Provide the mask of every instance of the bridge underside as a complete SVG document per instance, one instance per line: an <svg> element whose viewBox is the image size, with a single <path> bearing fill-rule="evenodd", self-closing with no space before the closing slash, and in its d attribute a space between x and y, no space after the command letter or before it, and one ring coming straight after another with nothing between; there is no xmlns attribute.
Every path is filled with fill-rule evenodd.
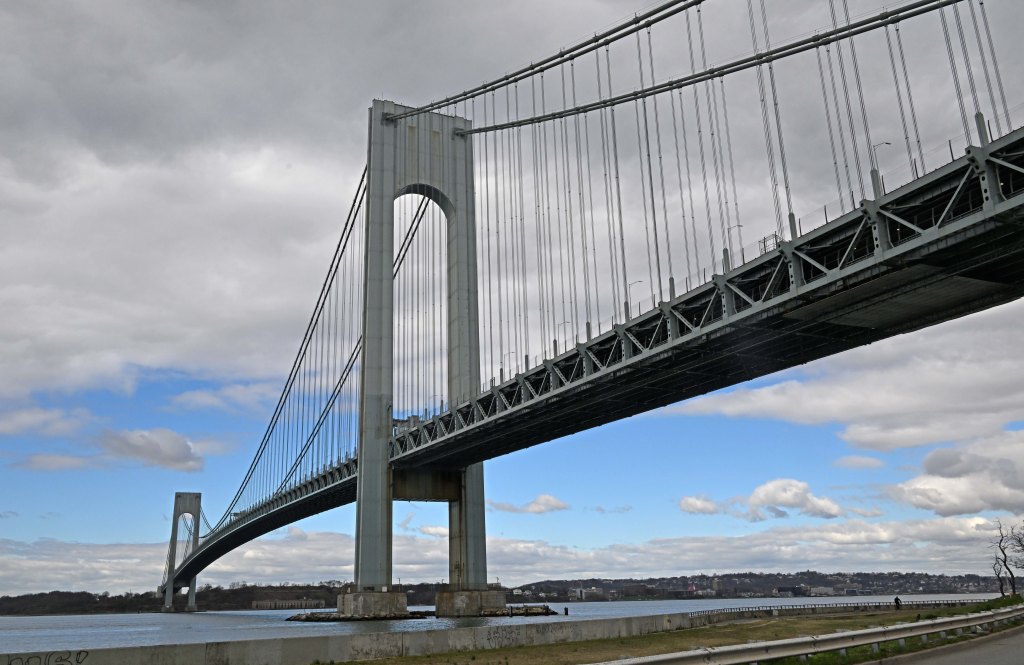
<svg viewBox="0 0 1024 665"><path fill-rule="evenodd" d="M986 221L943 241L941 247L923 247L892 262L882 262L860 274L796 296L733 323L725 323L687 343L665 344L665 348L623 365L622 369L599 373L576 386L568 384L557 395L493 415L475 426L450 433L439 442L402 452L392 463L396 466L459 466L502 455L822 358L885 338L930 326L1020 298L1024 291L1024 218L1018 210L1012 219Z"/></svg>

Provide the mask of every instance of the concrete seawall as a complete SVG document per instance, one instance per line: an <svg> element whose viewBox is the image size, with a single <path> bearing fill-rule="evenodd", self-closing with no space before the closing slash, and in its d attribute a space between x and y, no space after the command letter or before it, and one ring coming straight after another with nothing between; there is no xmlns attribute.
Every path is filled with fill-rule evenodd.
<svg viewBox="0 0 1024 665"><path fill-rule="evenodd" d="M740 619L773 616L795 616L876 611L893 607L887 605L833 605L761 608L573 621L541 622L428 631L379 633L266 639L207 643L7 654L0 654L0 665L174 665L184 663L199 665L309 665L314 662L369 660L388 657L422 655L459 651L552 644L579 641L628 637L713 624ZM948 606L952 603L905 605L905 609L927 609Z"/></svg>

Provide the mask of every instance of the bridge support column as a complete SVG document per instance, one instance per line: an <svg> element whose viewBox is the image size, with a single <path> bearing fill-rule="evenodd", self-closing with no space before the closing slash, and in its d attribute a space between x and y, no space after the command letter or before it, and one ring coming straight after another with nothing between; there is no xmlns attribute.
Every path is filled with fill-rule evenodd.
<svg viewBox="0 0 1024 665"><path fill-rule="evenodd" d="M181 517L187 514L193 516L193 525L191 537L191 551L195 551L199 543L199 529L201 505L201 493L176 492L172 513L172 528L168 552L168 557L166 566L167 576L164 582L164 602L163 611L174 611L173 600L176 589L175 580L178 534L178 525ZM197 578L193 577L189 583L189 591L187 607L187 611L196 611L196 588Z"/></svg>
<svg viewBox="0 0 1024 665"><path fill-rule="evenodd" d="M405 595L392 587L392 499L400 498L450 501L450 566L452 594L469 593L476 605L488 604L479 599L487 587L482 463L459 469L419 473L389 468L389 448L393 432L394 352L393 264L394 258L394 200L409 192L427 197L439 206L447 219L448 343L449 403L457 404L479 391L479 335L472 141L456 131L471 127L466 119L434 113L423 113L396 120L392 117L409 109L390 102L374 101L369 114L369 144L366 210L363 352L358 461L355 584L351 592L339 598L339 612L352 616L390 616L405 612ZM448 488L439 494L429 488L440 483Z"/></svg>

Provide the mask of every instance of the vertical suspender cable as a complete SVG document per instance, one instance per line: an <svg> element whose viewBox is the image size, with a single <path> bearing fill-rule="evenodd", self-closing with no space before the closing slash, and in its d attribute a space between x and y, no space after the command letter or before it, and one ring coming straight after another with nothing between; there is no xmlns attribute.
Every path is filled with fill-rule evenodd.
<svg viewBox="0 0 1024 665"><path fill-rule="evenodd" d="M973 0L968 0L968 4L973 30L977 44L992 112L996 125L997 132L1002 135L1002 124L999 114L988 64L988 59L985 52L985 48L980 31L976 12L974 6Z"/></svg>
<svg viewBox="0 0 1024 665"><path fill-rule="evenodd" d="M707 240L710 251L710 265L713 269L717 260L713 232L710 203L710 199L707 181L706 159L701 114L697 86L692 86L693 92L701 166L707 224ZM689 45L691 71L696 71L694 56L690 14L686 12L687 24L687 41Z"/></svg>
<svg viewBox="0 0 1024 665"><path fill-rule="evenodd" d="M850 37L848 41L854 73L854 78L856 84L866 143L869 159L869 164L877 170L878 166L875 162L874 150L870 132L870 127L863 90L854 38ZM844 14L847 25L851 22L848 5L848 0L843 0Z"/></svg>
<svg viewBox="0 0 1024 665"><path fill-rule="evenodd" d="M841 209L845 209L843 205L844 198L839 170L838 159L836 151L834 131L833 127L831 110L828 99L820 50L820 48L816 48L815 51L821 85L822 95L825 111L830 148L832 156L837 188Z"/></svg>
<svg viewBox="0 0 1024 665"><path fill-rule="evenodd" d="M860 158L856 138L856 132L845 67L841 44L837 44L836 53L840 71L840 76L843 87L847 119L854 158L854 164L859 186L860 194L863 199L866 195ZM829 0L831 17L834 28L838 28L838 19L835 11L834 0ZM856 203L851 201L851 205L856 207ZM845 152L845 140L842 146Z"/></svg>
<svg viewBox="0 0 1024 665"><path fill-rule="evenodd" d="M499 339L497 366L499 370L503 369L505 356L505 311L507 283L507 279L503 269L504 248L502 230L505 224L504 198L500 192L503 184L504 174L503 142L499 141L502 132L493 132L495 167L495 198L494 202L495 218L495 253L497 274L496 279L496 284L498 299L498 341ZM491 98L492 106L492 117L497 121L496 93L492 92Z"/></svg>
<svg viewBox="0 0 1024 665"><path fill-rule="evenodd" d="M585 113L583 118L584 136L584 157L587 175L586 185L588 204L590 240L591 259L594 281L594 301L596 321L599 327L601 322L600 303L600 282L597 255L597 244L595 230L595 212L593 196L592 167L592 160L590 148L589 125L589 115ZM573 68L573 92L574 106L576 103L575 72ZM581 209L583 204L581 199Z"/></svg>
<svg viewBox="0 0 1024 665"><path fill-rule="evenodd" d="M565 218L566 241L561 250L567 252L569 261L568 271L569 277L569 285L568 296L572 325L574 332L579 330L579 316L576 260L575 241L575 229L573 225L572 166L569 147L569 134L567 121L564 117L561 121L562 138L563 174L562 181L565 187ZM568 108L568 100L566 86L564 63L560 68L563 108ZM570 336L566 335L567 341Z"/></svg>
<svg viewBox="0 0 1024 665"><path fill-rule="evenodd" d="M529 339L529 313L527 287L526 248L526 223L525 200L523 173L522 127L518 127L516 131L516 145L517 177L519 204L518 208L519 218L520 285L522 302L523 332L523 347L521 354L529 355L530 344ZM516 120L520 118L518 82L515 86L515 110ZM527 361L524 365L524 371L530 366Z"/></svg>
<svg viewBox="0 0 1024 665"><path fill-rule="evenodd" d="M774 148L767 104L767 98L762 65L756 65L755 70L761 108L762 122L771 183L771 189L776 220L776 235L781 239L784 235L784 225L782 217L774 152ZM755 17L752 0L747 0L749 24L752 42L755 53L759 53L759 42L755 25Z"/></svg>
<svg viewBox="0 0 1024 665"><path fill-rule="evenodd" d="M733 193L733 203L735 211L735 225L740 256L741 263L745 262L745 258L743 246L742 227L740 216L733 155L730 126L729 122L724 81L724 77L719 79L722 98L723 120L724 120L731 182Z"/></svg>
<svg viewBox="0 0 1024 665"><path fill-rule="evenodd" d="M673 133L677 172L681 216L680 221L683 240L683 251L685 264L684 283L684 290L689 291L689 277L693 269L693 263L691 259L691 248L689 234L687 228L687 220L683 180L683 172L681 160L681 150L679 140L679 122L676 111L675 95L670 91L669 95L672 118Z"/></svg>
<svg viewBox="0 0 1024 665"><path fill-rule="evenodd" d="M583 181L583 166L581 148L579 120L579 114L573 116L574 124L574 136L577 170L577 184L579 227L581 242L584 284L583 301L585 305L585 320L588 326L592 320L591 304L589 248L587 234L585 192ZM577 103L577 98L574 61L570 60L570 65L572 101L574 107Z"/></svg>
<svg viewBox="0 0 1024 665"><path fill-rule="evenodd" d="M703 84L708 114L708 125L718 208L719 228L724 249L729 247L726 236L726 228L727 206L723 211L722 182L719 159L720 151L717 137L718 133L717 128L718 119L717 96L713 83L707 80ZM708 68L701 7L697 7L697 19L702 59L702 65L705 70ZM722 271L727 269L723 260Z"/></svg>
<svg viewBox="0 0 1024 665"><path fill-rule="evenodd" d="M562 206L562 194L568 187L568 176L564 173L569 169L567 138L565 134L565 121L563 117L559 123L553 123L555 166L555 212L558 223L558 272L562 289L559 295L562 307L562 323L570 322L575 329L575 309L572 298L573 291L572 284L575 277L575 262L568 237L571 224L566 217L565 222L566 229L563 236L562 212L569 213ZM562 74L562 105L565 106L565 73L561 70ZM568 308L566 308L565 298L568 294ZM569 280L564 279L567 271ZM559 171L559 161L563 162Z"/></svg>
<svg viewBox="0 0 1024 665"><path fill-rule="evenodd" d="M894 27L899 56L900 58L904 84L907 94L908 107L910 112L911 122L914 132L917 150L920 163L920 173L924 174L927 170L923 154L922 144L919 129L909 76L906 63L906 59L903 47L901 33L899 23L896 23Z"/></svg>
<svg viewBox="0 0 1024 665"><path fill-rule="evenodd" d="M686 186L690 210L690 224L691 244L693 259L692 271L687 278L687 290L693 287L689 277L698 278L700 270L700 262L699 245L697 239L697 223L696 210L693 192L693 187L687 128L685 122L685 107L681 88L677 92L683 141L683 158L685 163L686 177Z"/></svg>
<svg viewBox="0 0 1024 665"><path fill-rule="evenodd" d="M723 246L728 248L731 256L735 257L731 230L733 226L731 218L728 187L726 180L726 159L722 141L724 132L723 128L724 122L719 116L718 89L715 85L715 80L711 79L706 85L710 86L713 105L713 138L715 147L716 183L720 199L720 220L723 242Z"/></svg>
<svg viewBox="0 0 1024 665"><path fill-rule="evenodd" d="M547 330L545 265L542 241L542 227L547 226L541 222L541 192L539 176L540 170L540 159L538 153L537 125L530 125L532 160L534 211L534 224L536 252L538 303L541 339L541 349L543 353L545 340L548 339ZM535 78L530 78L532 113L536 116L536 99Z"/></svg>
<svg viewBox="0 0 1024 665"><path fill-rule="evenodd" d="M965 110L962 92L952 47L944 8L939 8L939 13L953 81L959 107L965 138L968 144L972 142L971 134Z"/></svg>
<svg viewBox="0 0 1024 665"><path fill-rule="evenodd" d="M784 190L787 204L787 211L791 216L793 212L790 183L788 176L788 168L781 122L781 114L773 63L769 62L767 66L775 120L776 133L779 144L779 151L780 163L782 170ZM760 0L763 33L766 51L771 49L765 0Z"/></svg>
<svg viewBox="0 0 1024 665"><path fill-rule="evenodd" d="M662 215L666 245L666 255L671 297L674 297L674 276L668 219L662 149L658 103L658 96L654 96L651 101L654 107L655 135L658 152L658 159L662 206ZM652 85L656 82L654 66L651 27L647 28L649 64ZM659 275L659 290L661 281ZM652 197L652 208L654 203ZM657 233L654 238L657 240Z"/></svg>
<svg viewBox="0 0 1024 665"><path fill-rule="evenodd" d="M612 151L615 181L615 193L619 230L620 254L622 262L622 273L621 271L623 289L622 294L623 302L628 304L628 278L625 246L620 176L617 140L617 125L615 119L615 106L610 109L610 117L612 144ZM613 94L609 49L606 45L605 51L606 63L606 75L608 86L608 94L610 98ZM624 321L631 317L627 306L624 310Z"/></svg>
<svg viewBox="0 0 1024 665"><path fill-rule="evenodd" d="M606 230L608 242L609 272L612 294L612 321L613 325L618 319L618 303L620 302L618 286L619 282L618 260L614 241L615 237L613 219L613 203L610 167L610 133L607 124L607 109L603 108L598 111L601 131L601 144L605 205ZM600 50L595 50L595 64L598 100L603 100L603 84L601 76L601 65Z"/></svg>
<svg viewBox="0 0 1024 665"><path fill-rule="evenodd" d="M887 24L884 29L894 85L894 89L896 94L901 124L903 131L908 160L912 166L914 161L911 146L910 138L903 101L902 89L897 72L890 31ZM912 175L915 179L918 175L916 167L912 167Z"/></svg>
<svg viewBox="0 0 1024 665"><path fill-rule="evenodd" d="M968 52L967 43L964 34L958 5L954 4L952 8L956 28L961 48L964 61L964 66L968 81L974 107L976 113L981 111L973 73L973 69Z"/></svg>
<svg viewBox="0 0 1024 665"><path fill-rule="evenodd" d="M840 145L840 149L842 154L845 175L850 195L850 203L851 207L856 207L855 195L851 175L850 177L849 159L846 147L846 142L842 116L836 83L836 77L834 71L830 47L826 46L826 60L828 64L829 80L831 84L832 99L833 101ZM845 211L845 204L841 207Z"/></svg>
<svg viewBox="0 0 1024 665"><path fill-rule="evenodd" d="M651 295L654 301L656 288L659 299L664 299L661 295L662 287L662 277L660 255L658 243L657 220L652 165L647 106L646 96L635 104L637 123L638 148L640 152L640 162L642 184L645 227L648 254ZM638 66L641 89L645 87L640 33L636 32ZM657 283L651 269L650 263L652 246L650 237L653 230L654 237L653 254ZM653 220L652 224L648 215L646 193L649 192L651 205L650 216ZM646 179L644 175L644 161L646 161ZM640 117L642 107L643 121L641 126Z"/></svg>
<svg viewBox="0 0 1024 665"><path fill-rule="evenodd" d="M1004 113L1004 117L1008 131L1012 130L1013 126L1011 122L1003 84L989 24L985 7L984 0L979 0L979 6L990 54L992 59L994 73Z"/></svg>

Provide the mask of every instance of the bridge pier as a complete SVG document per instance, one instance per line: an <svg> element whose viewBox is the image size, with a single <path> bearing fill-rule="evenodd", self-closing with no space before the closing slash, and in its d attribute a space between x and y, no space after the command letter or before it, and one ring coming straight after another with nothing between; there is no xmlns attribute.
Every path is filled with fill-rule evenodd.
<svg viewBox="0 0 1024 665"><path fill-rule="evenodd" d="M393 499L449 501L450 535L450 590L438 606L439 616L462 616L485 609L504 608L504 597L487 590L485 513L482 463L459 469L421 471L392 469L388 460L396 416L394 412L394 322L393 273L395 223L394 200L409 192L431 199L443 212L447 221L447 291L448 401L459 404L479 391L479 336L472 140L455 132L471 126L464 118L428 112L396 120L393 116L410 109L377 99L369 110L369 141L366 200L364 310L358 456L355 582L351 591L339 596L339 612L349 617L394 616L407 613L405 593L392 586L392 503Z"/></svg>

